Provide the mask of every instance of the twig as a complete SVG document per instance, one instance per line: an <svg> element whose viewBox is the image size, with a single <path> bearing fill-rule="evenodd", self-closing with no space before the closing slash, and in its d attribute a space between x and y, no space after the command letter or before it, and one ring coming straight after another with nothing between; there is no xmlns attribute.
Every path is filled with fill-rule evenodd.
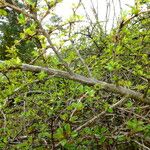
<svg viewBox="0 0 150 150"><path fill-rule="evenodd" d="M6 2L4 2L4 6L7 7L11 8L21 13L22 13L26 16L32 19L34 19L36 18L32 15L27 13L22 9L16 6Z"/></svg>
<svg viewBox="0 0 150 150"><path fill-rule="evenodd" d="M42 22L38 22L40 21L35 18L34 20L38 23L39 27L41 30L41 31L46 38L53 51L54 51L60 61L61 63L62 61L62 63L67 70L70 74L73 74L72 70L70 69L68 63L64 61L61 55L58 50L57 50L53 44L53 43L49 37L49 35L43 27L41 23Z"/></svg>
<svg viewBox="0 0 150 150"><path fill-rule="evenodd" d="M148 82L147 88L145 90L143 97L144 99L147 95L148 91L150 87L150 79Z"/></svg>
<svg viewBox="0 0 150 150"><path fill-rule="evenodd" d="M144 117L133 112L131 112L131 111L124 108L117 108L119 109L126 112L131 113L137 117L142 119L143 120L148 121L149 123L149 119L147 119L144 115Z"/></svg>
<svg viewBox="0 0 150 150"><path fill-rule="evenodd" d="M104 111L97 115L93 117L91 117L93 118L89 120L85 123L74 130L74 132L78 132L79 131L85 127L90 125L90 124L94 122L102 116L104 116L107 112L107 110ZM110 108L114 109L115 108L118 106L121 106L122 105L128 100L127 97L123 97L121 100L114 104L109 107ZM57 147L61 144L59 143L55 146Z"/></svg>
<svg viewBox="0 0 150 150"><path fill-rule="evenodd" d="M77 103L80 103L82 99L86 97L87 93L83 94L77 101ZM70 116L70 118L73 116L77 109L75 108L72 112Z"/></svg>
<svg viewBox="0 0 150 150"><path fill-rule="evenodd" d="M150 148L149 148L143 144L142 144L135 140L132 140L139 145L141 147L142 147L147 150L150 150Z"/></svg>
<svg viewBox="0 0 150 150"><path fill-rule="evenodd" d="M130 73L136 75L133 73L134 72L130 70L123 66L121 67ZM138 76L138 77L146 82L148 82L148 79L144 77L140 76Z"/></svg>
<svg viewBox="0 0 150 150"><path fill-rule="evenodd" d="M38 25L38 26L40 29L42 33L46 38L53 51L54 51L60 61L61 63L62 61L62 63L67 70L70 74L73 74L73 72L69 67L68 63L64 61L61 55L57 49L55 47L49 36L49 35L43 27L41 23L37 18L36 15L32 14L33 15L29 14L28 14L23 10L16 6L9 4L11 3L6 3L5 1L4 5L13 9L17 11L18 11L31 19L33 19Z"/></svg>
<svg viewBox="0 0 150 150"><path fill-rule="evenodd" d="M105 27L105 32L106 34L108 20L108 19L110 15L110 0L109 2L107 1L106 0L107 5L106 9L105 22L106 20Z"/></svg>
<svg viewBox="0 0 150 150"><path fill-rule="evenodd" d="M89 125L95 121L99 118L107 113L107 110L106 110L102 112L96 116L92 117L92 119L91 119L76 129L75 130L76 132L81 130L83 128ZM127 101L127 97L123 97L121 100L109 107L112 108L116 108L117 106L121 106L122 105Z"/></svg>
<svg viewBox="0 0 150 150"><path fill-rule="evenodd" d="M127 25L131 20L140 15L145 13L149 13L150 11L150 9L147 9L149 10L139 12L139 13L132 16L126 20L125 21L123 20L120 24L118 32L119 33L125 25Z"/></svg>
<svg viewBox="0 0 150 150"><path fill-rule="evenodd" d="M42 51L37 57L32 60L29 64L34 64L39 58L45 54L48 48L50 48L50 46L48 46L43 50Z"/></svg>
<svg viewBox="0 0 150 150"><path fill-rule="evenodd" d="M76 52L79 58L84 66L87 70L88 72L88 76L92 78L92 74L89 68L86 64L84 60L80 54L79 50L77 50L75 49Z"/></svg>
<svg viewBox="0 0 150 150"><path fill-rule="evenodd" d="M4 133L6 133L6 123L7 125L6 120L6 116L4 112L3 113L2 109L0 109L1 114L2 114L4 119L4 123L3 127L4 129Z"/></svg>

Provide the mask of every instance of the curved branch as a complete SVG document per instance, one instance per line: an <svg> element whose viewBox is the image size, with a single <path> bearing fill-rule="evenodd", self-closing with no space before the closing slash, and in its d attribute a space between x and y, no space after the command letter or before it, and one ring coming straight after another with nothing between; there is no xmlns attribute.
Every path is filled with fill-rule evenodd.
<svg viewBox="0 0 150 150"><path fill-rule="evenodd" d="M132 16L126 20L124 20L120 23L119 27L119 31L117 32L120 32L124 26L126 26L130 21L136 17L137 17L142 14L147 13L149 13L150 11L150 9L147 9L149 10L139 12L139 13Z"/></svg>

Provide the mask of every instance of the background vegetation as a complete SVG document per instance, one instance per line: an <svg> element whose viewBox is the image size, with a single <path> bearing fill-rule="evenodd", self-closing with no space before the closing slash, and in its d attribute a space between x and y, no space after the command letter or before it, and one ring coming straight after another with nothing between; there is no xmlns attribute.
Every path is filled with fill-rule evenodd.
<svg viewBox="0 0 150 150"><path fill-rule="evenodd" d="M150 56L149 50L150 44L150 19L149 0L137 0L135 4L128 13L122 12L122 16L115 27L108 33L102 23L98 18L97 10L93 7L94 19L88 18L88 13L85 19L77 13L78 8L86 9L81 0L73 9L73 14L68 20L64 20L54 12L57 5L61 5L62 0L43 0L43 6L41 6L41 1L35 0L16 1L10 0L0 0L0 13L1 17L0 24L0 88L0 149L17 149L21 150L30 149L66 149L71 150L102 149L115 150L136 149L150 150L150 92L149 88L150 82L150 66L149 62ZM146 10L141 10L142 6L146 6ZM48 50L51 54L46 54Z"/></svg>

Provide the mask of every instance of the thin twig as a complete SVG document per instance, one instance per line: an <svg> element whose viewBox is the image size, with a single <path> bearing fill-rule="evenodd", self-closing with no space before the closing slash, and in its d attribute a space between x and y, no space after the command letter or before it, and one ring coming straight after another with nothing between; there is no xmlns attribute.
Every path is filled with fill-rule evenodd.
<svg viewBox="0 0 150 150"><path fill-rule="evenodd" d="M42 33L46 38L53 51L54 51L60 61L61 63L62 61L62 63L67 70L70 74L73 74L73 72L69 67L68 63L64 61L61 55L54 45L49 36L49 35L43 27L41 23L33 13L33 15L29 14L28 14L23 10L16 6L12 5L8 3L4 3L5 5L6 6L11 8L17 11L18 11L31 19L33 19L38 25L38 26L40 29Z"/></svg>
<svg viewBox="0 0 150 150"><path fill-rule="evenodd" d="M83 128L89 125L95 121L99 118L107 113L107 110L104 111L97 115L93 117L91 118L93 119L91 119L76 129L74 130L77 132L81 130ZM124 104L127 100L127 97L123 97L121 100L114 104L109 107L113 109L116 108L118 106L120 106Z"/></svg>
<svg viewBox="0 0 150 150"><path fill-rule="evenodd" d="M79 58L84 66L87 70L88 72L88 76L92 78L92 74L89 68L86 64L84 60L80 54L79 50L77 50L75 49L76 52Z"/></svg>
<svg viewBox="0 0 150 150"><path fill-rule="evenodd" d="M4 123L3 127L4 129L4 133L6 133L6 123L7 125L6 120L6 116L4 112L3 113L2 109L0 109L1 114L3 115Z"/></svg>
<svg viewBox="0 0 150 150"><path fill-rule="evenodd" d="M86 97L87 93L83 94L77 101L77 103L80 103L82 99ZM73 116L77 109L75 108L72 112L70 116L70 118Z"/></svg>
<svg viewBox="0 0 150 150"><path fill-rule="evenodd" d="M75 129L74 132L78 132L79 131L85 127L89 126L90 124L94 122L101 117L105 115L108 111L106 110L97 115L93 117L82 125ZM109 107L110 108L114 109L115 108L118 106L121 106L122 105L128 100L127 97L123 97L121 100L114 104ZM61 144L59 143L55 146L57 147Z"/></svg>
<svg viewBox="0 0 150 150"><path fill-rule="evenodd" d="M135 140L132 140L139 145L141 147L142 147L147 150L150 150L150 148L149 148L143 144L142 144Z"/></svg>

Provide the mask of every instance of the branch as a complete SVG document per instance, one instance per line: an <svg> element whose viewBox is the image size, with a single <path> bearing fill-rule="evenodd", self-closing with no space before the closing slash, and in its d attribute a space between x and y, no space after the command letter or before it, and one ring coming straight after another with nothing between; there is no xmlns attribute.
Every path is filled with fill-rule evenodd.
<svg viewBox="0 0 150 150"><path fill-rule="evenodd" d="M55 47L53 43L49 37L49 35L43 27L41 23L39 22L40 21L35 18L35 20L38 24L40 29L41 29L41 31L46 38L53 51L54 51L56 55L60 61L61 63L62 61L62 63L67 70L70 74L73 74L72 70L70 69L68 63L64 61L60 53Z"/></svg>
<svg viewBox="0 0 150 150"><path fill-rule="evenodd" d="M99 114L93 117L82 125L75 129L74 132L78 132L79 131L85 127L90 125L90 124L94 122L98 119L103 116L107 113L107 110L102 111L100 114ZM121 100L114 104L109 107L110 108L114 109L115 108L118 106L121 106L122 105L128 100L127 97L123 97ZM55 146L57 147L61 144L59 143Z"/></svg>
<svg viewBox="0 0 150 150"><path fill-rule="evenodd" d="M149 10L139 12L139 13L132 16L131 17L124 21L124 19L120 24L118 33L119 32L120 32L124 26L128 24L131 20L140 15L145 13L149 13L150 11L150 9L147 9Z"/></svg>
<svg viewBox="0 0 150 150"><path fill-rule="evenodd" d="M141 147L142 147L146 150L150 150L150 148L146 146L143 144L142 144L135 140L132 140Z"/></svg>
<svg viewBox="0 0 150 150"><path fill-rule="evenodd" d="M102 116L104 116L107 112L107 110L104 111L97 115L93 117L91 118L93 119L91 119L82 125L80 126L76 129L74 131L78 132L79 131L83 128L89 125L95 121ZM127 97L123 97L121 100L114 104L109 107L113 109L116 108L118 106L120 106L124 104L127 100Z"/></svg>
<svg viewBox="0 0 150 150"><path fill-rule="evenodd" d="M14 10L19 12L23 14L29 18L34 20L38 25L41 30L41 31L43 35L44 36L45 36L48 42L52 49L55 53L60 61L64 66L70 74L73 74L72 70L70 69L68 63L64 61L61 55L57 49L55 47L53 43L49 37L49 35L43 27L41 23L37 18L35 14L27 13L23 10L17 6L13 5L9 3L4 2L4 6L7 7L12 8Z"/></svg>
<svg viewBox="0 0 150 150"><path fill-rule="evenodd" d="M88 73L88 76L92 78L92 74L89 68L86 64L84 60L80 54L79 50L77 50L75 49L76 52L80 60L86 69Z"/></svg>
<svg viewBox="0 0 150 150"><path fill-rule="evenodd" d="M43 71L49 75L53 75L55 77L64 78L75 81L80 82L82 84L86 84L92 86L99 84L101 87L101 89L105 89L104 90L119 94L123 96L128 96L128 97L138 101L141 102L150 104L150 97L143 97L143 94L140 93L121 86L118 86L114 84L112 84L95 79L91 78L88 78L84 76L77 74L73 73L73 74L68 73L70 72L58 70L57 69L47 68L39 66L30 65L26 64L22 64L21 66L13 67L13 69L20 69L24 71L28 71L36 73ZM0 63L5 63L5 61L1 61L0 59Z"/></svg>
<svg viewBox="0 0 150 150"><path fill-rule="evenodd" d="M129 22L132 21L134 18L146 13L149 13L150 11L150 9L147 9L149 10L139 12L138 14L135 14L126 20L122 20L119 25L115 36L114 37L114 42L117 43L120 39L120 33L125 26L129 24L127 23L131 23Z"/></svg>
<svg viewBox="0 0 150 150"><path fill-rule="evenodd" d="M36 18L32 15L28 13L27 13L22 9L12 4L5 2L4 3L4 7L8 7L13 9L20 13L22 13L26 16L32 19L34 19Z"/></svg>

